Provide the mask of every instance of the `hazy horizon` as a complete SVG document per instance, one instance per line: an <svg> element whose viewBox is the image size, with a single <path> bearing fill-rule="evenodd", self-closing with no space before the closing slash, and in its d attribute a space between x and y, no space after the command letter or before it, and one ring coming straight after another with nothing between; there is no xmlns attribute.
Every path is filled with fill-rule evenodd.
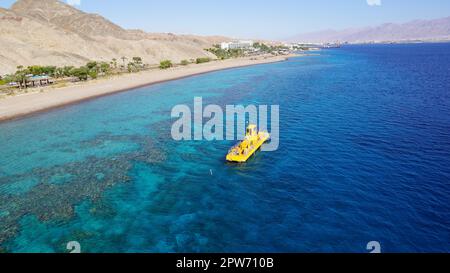
<svg viewBox="0 0 450 273"><path fill-rule="evenodd" d="M283 40L301 33L307 33L331 29L336 30L374 26L386 23L404 23L415 20L425 20L449 17L450 1L443 2L436 0L425 1L417 0L352 0L343 2L325 0L311 1L285 0L275 4L267 4L252 0L241 3L236 0L230 0L226 2L209 2L205 0L185 1L177 0L159 1L155 2L137 0L127 1L111 0L106 3L101 0L69 0L62 1L73 5L77 8L89 13L97 13L117 24L128 29L140 29L150 32L169 32L179 34L218 35L240 38L250 38ZM8 8L16 1L12 0L0 0L0 6ZM403 12L407 9L408 13Z"/></svg>

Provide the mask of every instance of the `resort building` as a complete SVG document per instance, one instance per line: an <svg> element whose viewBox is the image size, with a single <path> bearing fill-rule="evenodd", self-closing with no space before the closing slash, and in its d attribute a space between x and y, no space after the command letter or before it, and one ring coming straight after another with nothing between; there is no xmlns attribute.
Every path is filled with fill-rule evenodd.
<svg viewBox="0 0 450 273"><path fill-rule="evenodd" d="M221 43L221 49L225 50L234 49L248 49L252 48L254 43L250 40L245 40L247 41L240 40L242 41L225 42Z"/></svg>

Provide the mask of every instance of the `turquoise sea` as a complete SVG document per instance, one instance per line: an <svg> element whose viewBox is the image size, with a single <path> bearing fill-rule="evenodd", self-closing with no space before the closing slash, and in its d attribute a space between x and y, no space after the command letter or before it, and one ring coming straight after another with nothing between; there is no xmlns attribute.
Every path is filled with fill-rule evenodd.
<svg viewBox="0 0 450 273"><path fill-rule="evenodd" d="M379 241L383 252L450 252L450 44L418 44L414 45L382 45L352 46L322 51L310 56L293 58L286 62L221 71L132 90L0 124L0 252L66 252L67 241L79 241L83 252L365 252L368 241ZM225 164L224 157L234 141L173 141L170 135L172 107L178 104L192 105L195 96L202 96L205 104L257 104L280 105L280 150L273 152L260 152L245 165Z"/></svg>

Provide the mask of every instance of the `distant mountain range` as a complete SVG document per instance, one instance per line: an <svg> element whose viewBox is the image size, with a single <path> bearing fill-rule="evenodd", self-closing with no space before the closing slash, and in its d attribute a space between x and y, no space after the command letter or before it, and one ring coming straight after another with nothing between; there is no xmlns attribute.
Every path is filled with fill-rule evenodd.
<svg viewBox="0 0 450 273"><path fill-rule="evenodd" d="M321 43L325 43L338 42L342 43L346 42L351 43L387 42L429 41L450 41L450 17L432 20L417 20L402 24L397 24L389 23L373 27L348 29L340 31L336 30L328 30L297 35L287 39L290 42Z"/></svg>
<svg viewBox="0 0 450 273"><path fill-rule="evenodd" d="M141 56L145 63L155 64L164 59L169 59L175 62L200 57L215 57L204 49L222 41L231 40L225 37L208 37L188 35L176 35L168 33L149 33L139 30L126 30L99 15L85 13L61 1L55 0L19 0L9 9L0 8L0 75L15 72L17 65L55 65L59 66L72 65L83 65L90 60L105 61L110 61L115 57L120 65L122 56L130 59L135 56Z"/></svg>

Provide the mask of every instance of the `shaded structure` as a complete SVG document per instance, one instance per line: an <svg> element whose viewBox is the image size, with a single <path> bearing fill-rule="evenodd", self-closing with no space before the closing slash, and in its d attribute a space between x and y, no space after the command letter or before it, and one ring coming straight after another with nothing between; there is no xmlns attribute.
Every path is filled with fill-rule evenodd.
<svg viewBox="0 0 450 273"><path fill-rule="evenodd" d="M39 86L48 85L53 83L53 81L50 77L45 75L37 76L31 75L33 76L29 76L28 75L26 87L27 86L31 85L32 87Z"/></svg>

